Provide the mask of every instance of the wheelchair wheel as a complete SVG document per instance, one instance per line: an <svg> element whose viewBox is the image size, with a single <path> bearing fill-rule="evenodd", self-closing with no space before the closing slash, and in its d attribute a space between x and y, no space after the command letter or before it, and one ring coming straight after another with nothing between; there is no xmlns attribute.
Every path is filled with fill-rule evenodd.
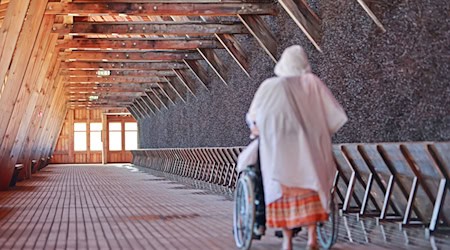
<svg viewBox="0 0 450 250"><path fill-rule="evenodd" d="M253 234L253 228L255 221L255 203L254 185L252 179L248 175L242 174L238 181L235 193L235 204L233 218L233 230L235 242L238 249L245 250L249 249L251 245Z"/></svg>
<svg viewBox="0 0 450 250"><path fill-rule="evenodd" d="M334 245L336 241L338 236L339 222L339 211L337 203L335 200L336 198L333 191L330 198L330 212L329 216L328 221L324 222L319 222L317 225L317 230L318 238L322 248L326 249L330 249Z"/></svg>

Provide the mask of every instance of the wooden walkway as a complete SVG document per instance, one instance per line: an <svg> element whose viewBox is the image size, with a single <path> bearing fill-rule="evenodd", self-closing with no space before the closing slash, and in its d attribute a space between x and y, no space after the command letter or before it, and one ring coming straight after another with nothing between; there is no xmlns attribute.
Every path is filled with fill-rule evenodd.
<svg viewBox="0 0 450 250"><path fill-rule="evenodd" d="M153 173L146 173L125 165L51 165L35 175L31 181L19 182L17 187L8 192L0 192L0 249L197 249L235 249L231 230L233 202L225 195L213 194L209 191L197 189L188 183ZM417 237L418 230L407 232L413 235L409 244L405 242L405 234L398 231L397 233L387 232L388 239L384 241L381 235L379 226L371 224L369 236L360 223L349 217L346 226L341 222L341 237L336 249L381 249L385 248L400 249L424 249L433 247L432 241ZM255 241L253 249L279 249L280 240L273 236L273 231L269 231L262 241ZM294 240L296 249L303 249L305 245L304 234ZM449 240L444 237L433 243L438 246L448 244ZM355 230L351 236L346 231L346 227ZM379 241L367 240L375 234Z"/></svg>

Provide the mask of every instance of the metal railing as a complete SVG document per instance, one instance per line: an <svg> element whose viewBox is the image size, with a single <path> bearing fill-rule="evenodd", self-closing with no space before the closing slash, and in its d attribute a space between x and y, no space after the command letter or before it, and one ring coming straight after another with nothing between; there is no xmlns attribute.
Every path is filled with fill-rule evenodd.
<svg viewBox="0 0 450 250"><path fill-rule="evenodd" d="M440 227L446 227L450 226L450 150L450 142L413 142L407 143L338 144L332 147L338 171L338 177L335 184L343 213L356 213L361 216L367 216L376 217L379 221L388 220L397 221L402 225L422 225L433 231ZM236 165L238 155L245 147L204 147L200 148L142 149L133 151L133 164L173 174L224 186L233 189L237 178Z"/></svg>

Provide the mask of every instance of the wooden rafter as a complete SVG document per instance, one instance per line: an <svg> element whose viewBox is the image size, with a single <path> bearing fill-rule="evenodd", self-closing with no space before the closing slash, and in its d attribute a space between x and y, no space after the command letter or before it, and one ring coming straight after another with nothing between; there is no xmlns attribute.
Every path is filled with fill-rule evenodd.
<svg viewBox="0 0 450 250"><path fill-rule="evenodd" d="M199 54L191 51L169 52L136 52L138 51L130 52L117 52L97 51L93 52L85 51L74 51L70 52L64 52L60 54L61 60L72 61L87 61L128 62L139 62L162 61L181 61L185 59L190 60L198 60L203 58Z"/></svg>
<svg viewBox="0 0 450 250"><path fill-rule="evenodd" d="M153 92L145 92L146 95L151 102L157 109L159 111L161 111L163 105L159 99L155 96Z"/></svg>
<svg viewBox="0 0 450 250"><path fill-rule="evenodd" d="M195 85L188 75L186 71L184 70L177 69L173 69L173 70L179 79L189 92L196 98L197 98L195 94Z"/></svg>
<svg viewBox="0 0 450 250"><path fill-rule="evenodd" d="M217 54L211 49L198 49L199 52L210 66L223 82L227 85L227 68Z"/></svg>
<svg viewBox="0 0 450 250"><path fill-rule="evenodd" d="M247 56L235 36L230 34L215 34L215 35L220 42L245 73L248 77L250 77L249 70L249 64Z"/></svg>
<svg viewBox="0 0 450 250"><path fill-rule="evenodd" d="M144 104L146 104L150 109L153 114L154 114L159 110L155 103L154 103L152 99L151 99L144 93L145 94L141 96L142 101L143 99Z"/></svg>
<svg viewBox="0 0 450 250"><path fill-rule="evenodd" d="M319 52L323 52L322 51L319 45L320 37L320 29L321 22L319 18L309 6L307 2L303 0L278 0L281 5L296 23L306 36L316 48Z"/></svg>
<svg viewBox="0 0 450 250"><path fill-rule="evenodd" d="M365 2L364 0L357 0L357 2L361 5L364 10L375 23L383 32L386 32L386 30L382 24L376 16Z"/></svg>
<svg viewBox="0 0 450 250"><path fill-rule="evenodd" d="M132 103L131 104L131 105L135 111L138 115L139 118L143 118L147 115L143 112L143 107L142 109L141 105L137 104L136 100Z"/></svg>
<svg viewBox="0 0 450 250"><path fill-rule="evenodd" d="M112 76L110 77L68 77L64 80L68 83L92 83L90 84L99 83L110 83L114 84L123 83L145 83L160 82L165 80L163 78L151 76L147 77L141 77L119 76Z"/></svg>
<svg viewBox="0 0 450 250"><path fill-rule="evenodd" d="M152 93L156 99L160 102L163 107L164 105L164 108L168 109L168 102L167 98L163 98L165 97L160 93L158 92L159 88L151 88L149 92L147 92L147 94Z"/></svg>
<svg viewBox="0 0 450 250"><path fill-rule="evenodd" d="M117 70L110 70L111 77L112 76L132 76L137 77L158 76L162 77L167 76L175 76L174 72L170 69L171 70L135 70L137 69L131 70L119 70L115 69ZM75 77L81 77L98 76L97 68L96 70L69 70L65 69L60 71L60 75L64 76Z"/></svg>
<svg viewBox="0 0 450 250"><path fill-rule="evenodd" d="M258 42L267 53L274 62L277 62L276 56L277 46L277 42L271 31L269 29L267 25L261 17L256 15L237 15L240 19L249 30L251 34L255 37Z"/></svg>
<svg viewBox="0 0 450 250"><path fill-rule="evenodd" d="M168 84L168 85L180 99L184 102L186 102L186 100L184 99L182 90L178 87L176 86L177 84L177 80L176 76L174 77L165 77L166 81Z"/></svg>
<svg viewBox="0 0 450 250"><path fill-rule="evenodd" d="M213 40L188 40L184 39L168 40L115 40L93 39L74 39L70 40L64 40L59 43L57 47L61 49L75 49L79 50L84 49L111 50L194 50L198 48L222 48L221 44L217 41Z"/></svg>
<svg viewBox="0 0 450 250"><path fill-rule="evenodd" d="M135 101L142 109L147 115L148 116L153 115L151 114L155 114L154 113L153 109L148 106L146 102L143 99L143 95L145 94L142 94L142 95L136 98Z"/></svg>
<svg viewBox="0 0 450 250"><path fill-rule="evenodd" d="M106 3L68 3L50 2L47 7L46 14L63 15L77 15L81 16L96 15L120 15L149 16L234 16L238 14L269 15L273 15L277 13L272 3L167 3L116 3L112 2Z"/></svg>
<svg viewBox="0 0 450 250"><path fill-rule="evenodd" d="M173 103L171 104L175 104L176 94L172 88L170 87L169 83L165 82L167 83L158 83L159 88L161 89L161 93L162 93Z"/></svg>
<svg viewBox="0 0 450 250"><path fill-rule="evenodd" d="M205 70L200 64L198 61L194 60L184 60L185 63L193 73L206 89L208 89L209 82L207 74Z"/></svg>
<svg viewBox="0 0 450 250"><path fill-rule="evenodd" d="M160 70L181 69L186 68L185 63L174 62L146 63L115 63L83 62L61 62L61 69L86 70L97 70L101 69L110 70L119 70L117 69L126 70Z"/></svg>
<svg viewBox="0 0 450 250"><path fill-rule="evenodd" d="M81 35L91 35L95 34L110 35L118 34L125 35L182 35L199 36L218 34L243 34L248 33L247 29L242 24L237 22L219 23L183 22L185 23L173 22L158 23L152 22L101 22L103 23L85 22L87 23L61 24L55 24L52 31L60 34Z"/></svg>

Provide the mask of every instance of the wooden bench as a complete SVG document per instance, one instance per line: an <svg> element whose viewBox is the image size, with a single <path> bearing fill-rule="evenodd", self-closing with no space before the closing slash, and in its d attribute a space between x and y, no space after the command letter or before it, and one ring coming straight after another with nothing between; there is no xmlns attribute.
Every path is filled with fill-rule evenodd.
<svg viewBox="0 0 450 250"><path fill-rule="evenodd" d="M18 180L19 174L24 167L24 165L22 164L16 164L14 168L14 171L9 185L10 187L14 187L16 184Z"/></svg>

